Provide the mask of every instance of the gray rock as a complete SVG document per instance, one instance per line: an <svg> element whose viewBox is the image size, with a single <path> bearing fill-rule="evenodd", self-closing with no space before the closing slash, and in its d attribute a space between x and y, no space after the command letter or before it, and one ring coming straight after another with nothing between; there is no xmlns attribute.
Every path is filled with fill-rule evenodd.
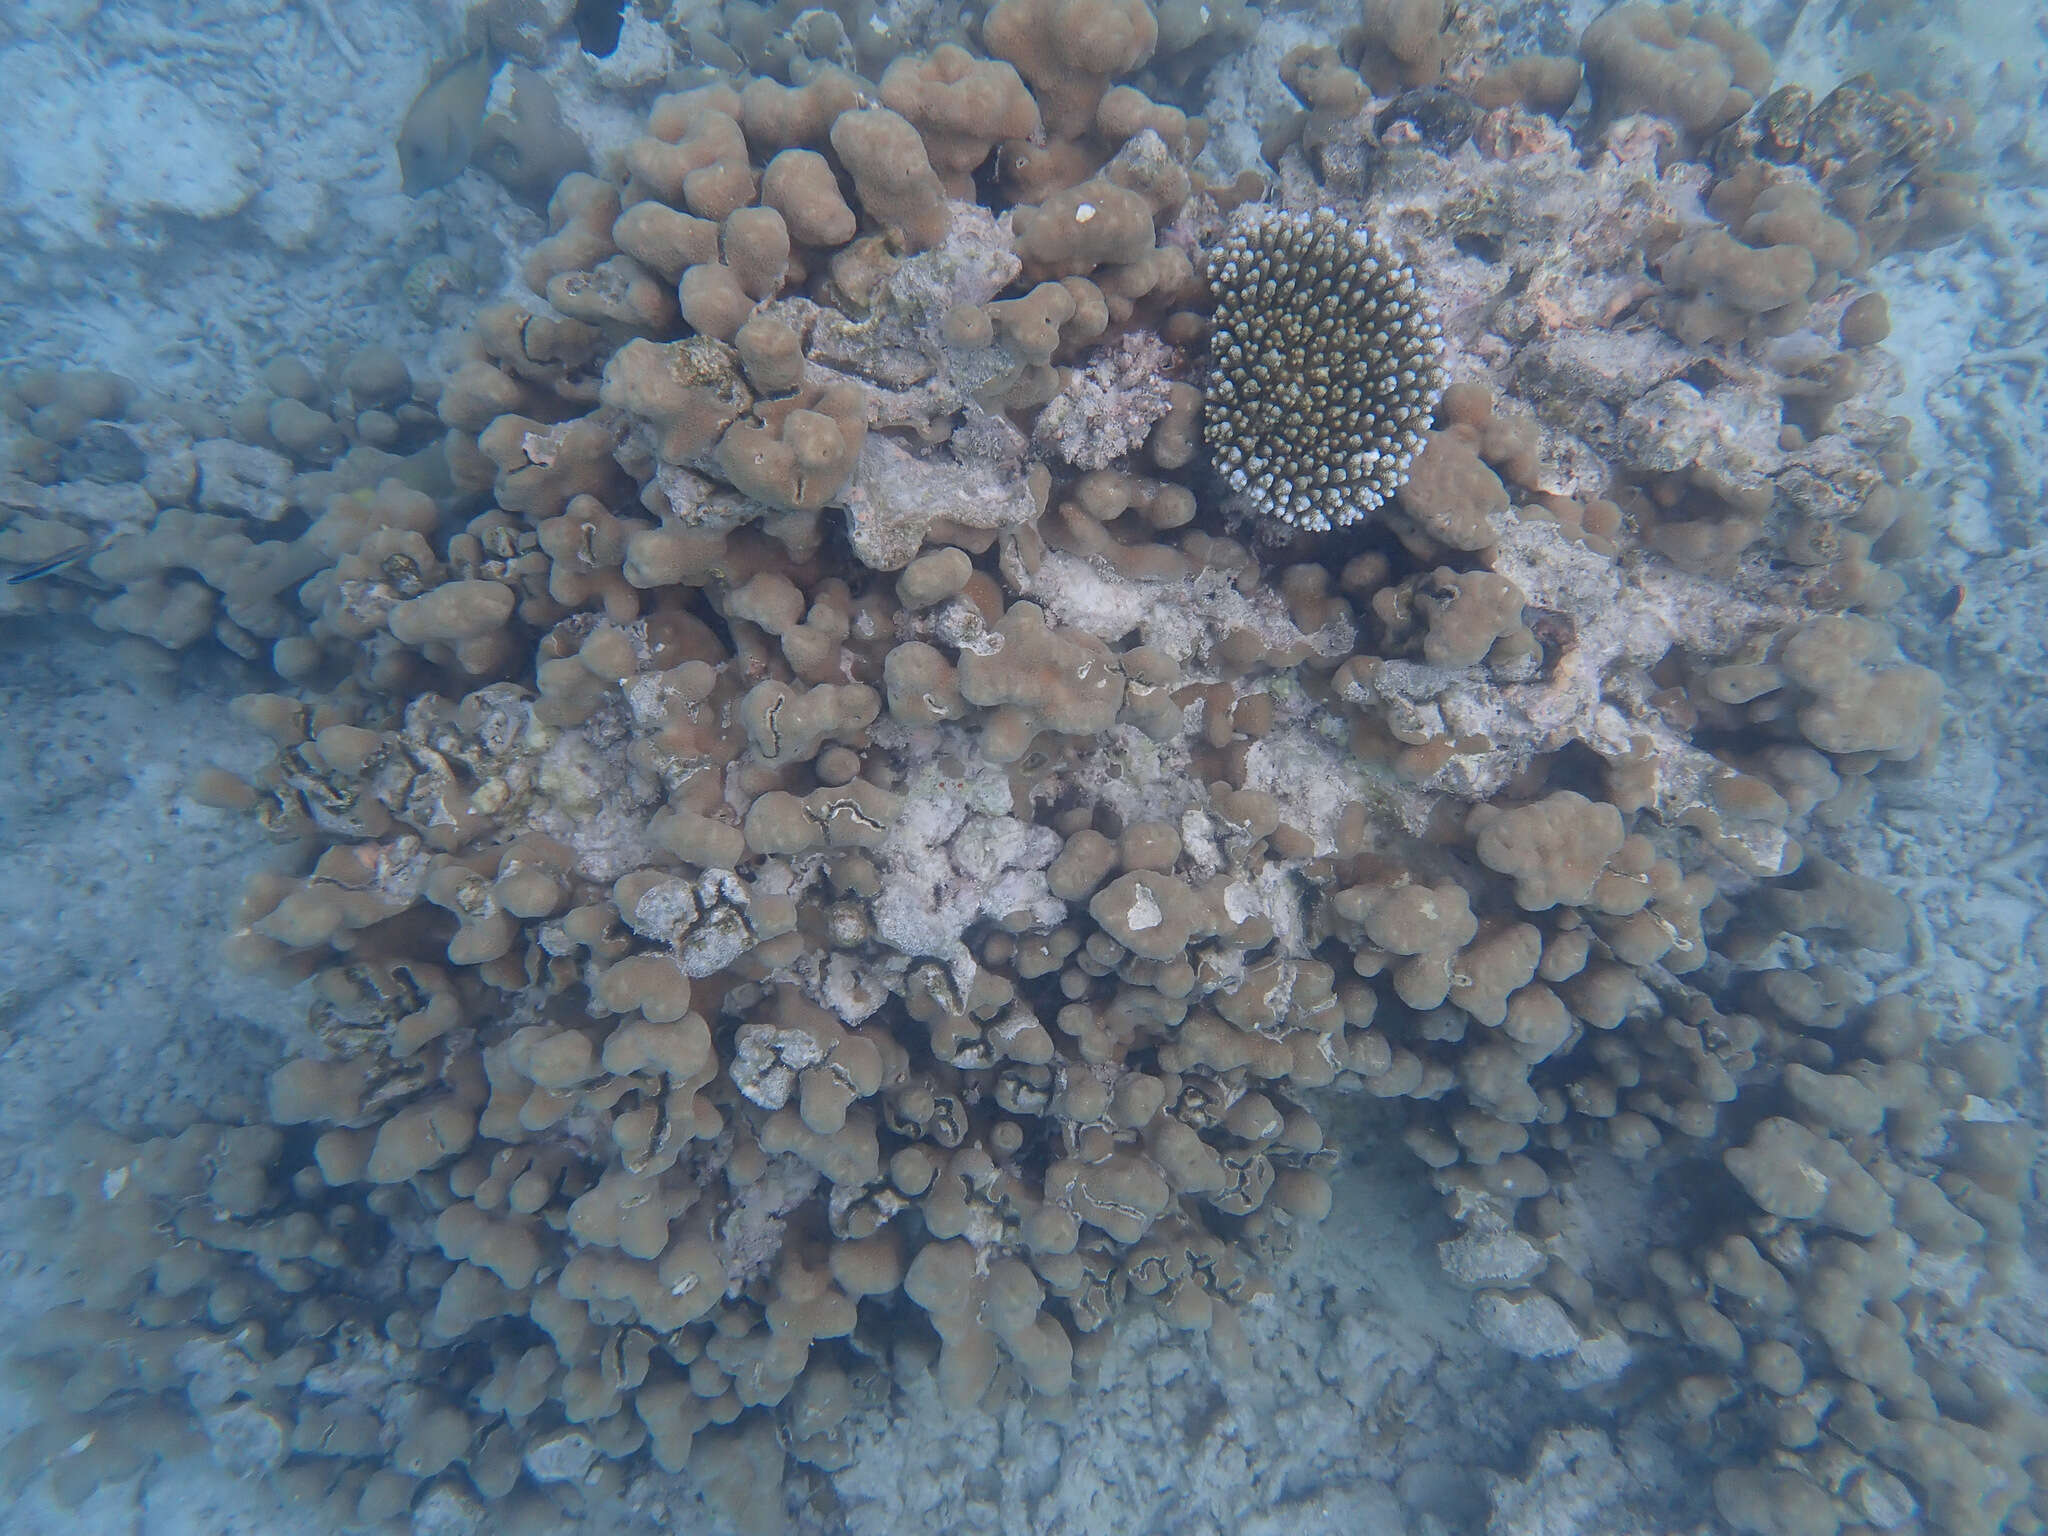
<svg viewBox="0 0 2048 1536"><path fill-rule="evenodd" d="M265 522L275 522L284 516L292 504L287 490L294 470L289 458L274 451L225 439L206 439L193 445L198 467L196 499L201 510Z"/></svg>
<svg viewBox="0 0 2048 1536"><path fill-rule="evenodd" d="M523 1460L529 1474L541 1482L580 1482L597 1459L597 1447L587 1436L573 1429L565 1428L532 1443L526 1451Z"/></svg>
<svg viewBox="0 0 2048 1536"><path fill-rule="evenodd" d="M1510 1352L1530 1359L1574 1353L1580 1345L1580 1336L1561 1305L1546 1293L1529 1291L1513 1294L1497 1291L1484 1291L1474 1299L1474 1322L1481 1334Z"/></svg>
<svg viewBox="0 0 2048 1536"><path fill-rule="evenodd" d="M282 1421L245 1399L203 1418L215 1461L237 1476L253 1476L280 1466L288 1450L288 1431Z"/></svg>

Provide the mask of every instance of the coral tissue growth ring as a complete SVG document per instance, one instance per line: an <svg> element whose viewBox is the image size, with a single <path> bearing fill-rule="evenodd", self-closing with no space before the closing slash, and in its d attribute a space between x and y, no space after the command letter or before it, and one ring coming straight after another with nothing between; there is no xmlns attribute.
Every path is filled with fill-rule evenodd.
<svg viewBox="0 0 2048 1536"><path fill-rule="evenodd" d="M1354 523L1379 507L1401 487L1444 386L1440 327L1409 269L1378 237L1323 210L1308 215L1259 206L1241 211L1206 271L1216 301L1203 431L1218 471L1262 515L1314 532Z"/></svg>

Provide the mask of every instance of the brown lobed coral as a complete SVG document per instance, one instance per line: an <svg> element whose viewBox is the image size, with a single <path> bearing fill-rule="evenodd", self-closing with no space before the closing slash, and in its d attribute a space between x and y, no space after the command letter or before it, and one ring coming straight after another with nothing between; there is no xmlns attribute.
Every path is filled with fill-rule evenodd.
<svg viewBox="0 0 2048 1536"><path fill-rule="evenodd" d="M104 377L26 377L10 397L28 435L0 557L41 562L133 488L83 575L5 589L179 646L213 633L287 682L239 706L277 747L262 774L201 785L308 855L249 889L231 958L312 986L318 1046L274 1075L265 1123L79 1144L57 1206L85 1263L29 1362L63 1409L7 1453L71 1498L127 1467L182 1393L219 1458L323 1502L348 1528L536 1527L603 1508L649 1465L775 1505L785 1462L844 1466L854 1415L927 1362L951 1403L1085 1385L1115 1315L1145 1305L1245 1369L1237 1311L1332 1199L1319 1089L1384 1099L1457 1226L1439 1252L1488 1337L1587 1386L1638 1368L1709 1465L1720 1515L1739 1529L1991 1528L2027 1509L2038 1422L1922 1326L1947 1304L1923 1263L2010 1264L2030 1168L2005 1059L1860 982L1854 952L1906 942L1900 902L1826 851L1939 737L1938 687L1881 620L1915 516L1861 275L1878 240L1826 147L1846 108L1728 139L1769 80L1753 39L1680 7L1623 6L1582 42L1597 118L1582 146L1553 120L1574 70L1458 59L1444 6L1368 4L1359 36L1282 66L1308 110L1269 139L1285 208L1330 202L1397 238L1448 322L1442 338L1385 249L1328 214L1246 211L1191 168L1206 127L1118 77L1201 67L1199 34L1133 5L1000 1L969 51L862 59L881 34L820 11L786 39L763 7L714 42L766 72L659 97L615 178L563 176L517 300L484 310L434 403L445 438L406 459L421 400L392 358L351 362L339 389L282 367L214 450L222 510L192 513L180 471L110 433L136 403ZM1366 477L1350 546L1247 548L1199 496L1202 342L1224 376L1272 377L1255 336L1382 385L1312 425ZM1620 1165L1682 1193L1665 1243L1621 1276L1588 1261L1588 1197ZM1430 113L1374 91L1477 79L1468 146L1429 142ZM1277 317L1283 275L1188 254L1273 237L1309 276ZM1297 524L1346 523L1325 456L1284 492ZM789 67L815 41L842 62Z"/></svg>

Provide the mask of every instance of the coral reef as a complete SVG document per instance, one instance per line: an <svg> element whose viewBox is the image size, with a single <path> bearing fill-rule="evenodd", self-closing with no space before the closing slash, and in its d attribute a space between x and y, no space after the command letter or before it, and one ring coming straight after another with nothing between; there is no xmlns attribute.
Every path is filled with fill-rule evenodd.
<svg viewBox="0 0 2048 1536"><path fill-rule="evenodd" d="M1303 109L1273 126L1264 196L1200 160L1209 128L1169 99L1258 22L1110 0L999 0L973 38L913 46L875 12L734 6L684 39L718 74L645 100L629 138L589 164L495 129L548 221L438 384L381 351L323 370L285 356L222 423L193 423L106 373L22 371L5 397L19 436L0 527L10 613L75 613L173 651L216 641L280 679L236 707L275 747L265 767L194 787L294 851L248 888L228 951L237 966L310 986L314 1046L275 1072L262 1110L143 1137L77 1136L46 1212L75 1254L69 1297L23 1356L57 1410L6 1454L72 1502L175 1439L182 1397L216 1459L317 1504L348 1530L547 1529L687 1471L731 1516L775 1527L791 1479L847 1470L860 1416L920 1377L953 1409L1085 1390L1127 1314L1197 1337L1227 1379L1253 1370L1246 1313L1334 1200L1333 1090L1377 1103L1452 1223L1438 1256L1480 1335L1574 1391L1649 1393L1699 1473L1693 1504L1745 1532L2033 1529L2048 1427L1959 1340L1978 1292L2017 1265L2033 1157L2011 1051L1870 984L1859 956L1907 946L1911 916L1848 846L1886 785L1936 759L1942 688L1887 622L1921 521L1871 267L1886 250L1952 236L1972 206L1950 134L1914 102L1853 82L1822 101L1774 92L1760 43L1682 6L1622 5L1580 40L1592 115L1569 117L1579 64L1506 53L1441 4L1365 4L1355 33L1280 62ZM566 8L490 4L476 18L498 45L543 63ZM1605 1236L1604 1191L1647 1202L1649 1235Z"/></svg>

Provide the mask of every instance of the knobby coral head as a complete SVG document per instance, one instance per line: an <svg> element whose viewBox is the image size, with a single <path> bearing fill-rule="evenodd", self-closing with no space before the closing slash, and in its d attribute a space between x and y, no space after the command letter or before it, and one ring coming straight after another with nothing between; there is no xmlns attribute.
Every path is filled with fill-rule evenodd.
<svg viewBox="0 0 2048 1536"><path fill-rule="evenodd" d="M1215 307L1203 432L1220 475L1258 514L1313 532L1356 523L1385 503L1403 484L1444 387L1441 328L1411 269L1378 236L1325 210L1301 213L1259 205L1240 211L1206 271Z"/></svg>

